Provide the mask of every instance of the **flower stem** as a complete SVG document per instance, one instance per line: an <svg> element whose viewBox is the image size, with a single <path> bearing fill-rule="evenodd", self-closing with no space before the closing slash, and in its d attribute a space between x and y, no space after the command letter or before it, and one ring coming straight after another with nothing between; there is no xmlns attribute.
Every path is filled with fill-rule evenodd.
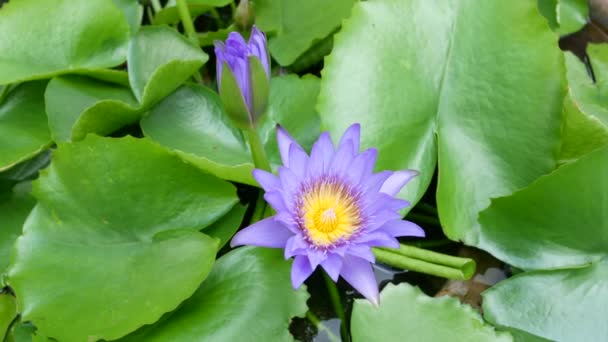
<svg viewBox="0 0 608 342"><path fill-rule="evenodd" d="M158 13L161 9L162 11L162 7L159 1L160 0L151 0L152 9L153 8L155 13Z"/></svg>
<svg viewBox="0 0 608 342"><path fill-rule="evenodd" d="M384 248L373 248L372 250L377 260L388 265L413 271L437 276L450 279L458 279L463 280L470 279L475 272L476 265L473 259L457 257L452 256L402 244L398 249Z"/></svg>
<svg viewBox="0 0 608 342"><path fill-rule="evenodd" d="M336 285L331 278L327 275L325 271L322 271L323 275L332 303L335 312L337 316L341 321L340 328L343 338L347 336L348 332L346 324L345 312L342 304L338 289Z"/></svg>
<svg viewBox="0 0 608 342"><path fill-rule="evenodd" d="M257 132L254 128L252 128L245 131L250 145L251 152L255 167L266 171L271 172L271 167L266 155L264 147Z"/></svg>
<svg viewBox="0 0 608 342"><path fill-rule="evenodd" d="M331 342L339 342L341 341L339 337L335 335L332 331L323 324L316 315L309 310L308 312L307 310L306 316L311 323L320 331L324 331Z"/></svg>
<svg viewBox="0 0 608 342"><path fill-rule="evenodd" d="M186 0L176 0L178 12L183 26L185 31L188 38L195 46L199 46L199 42L198 37L196 33ZM202 78L198 71L194 73L194 77L197 82L202 83Z"/></svg>

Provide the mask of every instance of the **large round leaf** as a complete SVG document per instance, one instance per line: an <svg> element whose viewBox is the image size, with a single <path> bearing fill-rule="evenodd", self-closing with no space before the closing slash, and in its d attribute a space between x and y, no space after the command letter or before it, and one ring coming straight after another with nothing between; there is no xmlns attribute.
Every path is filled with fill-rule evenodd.
<svg viewBox="0 0 608 342"><path fill-rule="evenodd" d="M244 247L231 252L218 260L209 276L191 298L184 302L180 308L155 325L145 327L126 338L127 341L254 341L293 341L288 329L291 318L295 316L303 316L307 310L306 302L308 295L304 286L297 290L292 289L290 278L290 262L283 260L282 251L262 248Z"/></svg>
<svg viewBox="0 0 608 342"><path fill-rule="evenodd" d="M534 1L418 0L377 0L358 3L335 40L333 53L326 59L319 98L319 108L322 124L333 133L340 133L353 122L362 123L362 147L378 147L378 169L414 168L422 172L401 195L415 203L425 191L432 177L437 159L439 164L439 180L437 198L442 225L449 237L475 244L478 236L477 213L490 204L490 198L511 193L553 169L559 144L561 109L563 94L563 64L556 37L539 14Z"/></svg>
<svg viewBox="0 0 608 342"><path fill-rule="evenodd" d="M129 28L125 15L111 0L19 0L4 4L0 12L0 65L0 84L19 82L27 80L46 78L63 73L117 66L125 61L129 36Z"/></svg>
<svg viewBox="0 0 608 342"><path fill-rule="evenodd" d="M457 299L448 297L436 298L431 298L424 294L419 289L408 284L403 283L397 286L388 284L381 293L380 306L376 307L367 300L355 300L351 321L351 327L353 342L390 341L402 341L411 339L421 341L512 341L508 334L495 332L491 326L486 325L478 314L469 306L461 305Z"/></svg>
<svg viewBox="0 0 608 342"><path fill-rule="evenodd" d="M61 341L79 341L118 338L145 324L153 323L164 313L174 309L194 292L213 266L218 241L197 231L225 214L237 201L234 187L189 165L151 141L131 138L111 139L90 135L82 143L60 144L49 167L34 184L33 193L39 202L25 223L23 235L18 239L9 273L9 282L19 298L18 309L24 320L31 320L43 334Z"/></svg>
<svg viewBox="0 0 608 342"><path fill-rule="evenodd" d="M3 102L0 103L0 171L7 169L16 164L32 157L47 147L51 144L51 139L48 127L44 104L44 93L46 82L31 82L20 85L11 91Z"/></svg>
<svg viewBox="0 0 608 342"><path fill-rule="evenodd" d="M251 174L253 167L248 146L243 135L229 120L216 93L207 88L195 85L188 85L179 89L153 108L141 123L145 134L161 144L178 152L180 156L203 169L224 179L250 184L256 184ZM308 148L319 135L318 118L313 104L318 92L319 79L311 76L299 77L291 75L272 78L267 116L260 125L259 131L265 144L268 157L273 163L280 163L274 132L277 122L286 127L302 145Z"/></svg>
<svg viewBox="0 0 608 342"><path fill-rule="evenodd" d="M494 324L518 330L553 341L605 341L608 336L608 326L606 320L608 311L608 259L582 268L528 272L499 283L485 292L483 301L484 317Z"/></svg>

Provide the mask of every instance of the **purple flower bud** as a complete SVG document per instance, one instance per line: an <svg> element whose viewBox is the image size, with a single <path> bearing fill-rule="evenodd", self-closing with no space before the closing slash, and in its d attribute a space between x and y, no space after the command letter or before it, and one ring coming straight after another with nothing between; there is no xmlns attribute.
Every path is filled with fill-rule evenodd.
<svg viewBox="0 0 608 342"><path fill-rule="evenodd" d="M231 32L225 42L215 41L216 65L218 88L221 96L223 91L222 84L226 66L235 78L242 99L228 98L223 98L224 102L231 101L244 101L247 113L229 113L233 118L237 117L239 121L243 121L241 117L246 114L250 124L254 123L261 114L261 108L265 107L265 103L268 99L263 99L264 92L267 92L268 83L270 79L270 62L265 34L253 25L250 37L248 43L238 32ZM252 64L251 56L259 61L265 73L265 80L256 79L255 71ZM227 108L233 109L239 106L227 105ZM261 92L263 96L258 96L257 91ZM255 89L265 87L267 89ZM263 105L259 103L264 101Z"/></svg>

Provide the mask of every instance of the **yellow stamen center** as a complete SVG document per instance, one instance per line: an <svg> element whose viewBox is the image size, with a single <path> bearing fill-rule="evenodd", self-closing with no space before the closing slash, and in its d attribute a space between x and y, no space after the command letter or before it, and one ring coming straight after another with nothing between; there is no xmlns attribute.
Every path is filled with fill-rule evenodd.
<svg viewBox="0 0 608 342"><path fill-rule="evenodd" d="M340 240L350 237L358 228L360 223L358 207L351 195L342 185L322 182L312 188L303 195L303 217L304 225L309 237L316 246L328 246Z"/></svg>

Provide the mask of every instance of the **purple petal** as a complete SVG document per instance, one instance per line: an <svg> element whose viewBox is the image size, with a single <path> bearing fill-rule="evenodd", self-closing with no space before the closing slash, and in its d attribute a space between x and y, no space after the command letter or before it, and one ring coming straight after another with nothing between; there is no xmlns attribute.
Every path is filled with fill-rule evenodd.
<svg viewBox="0 0 608 342"><path fill-rule="evenodd" d="M399 242L394 237L389 235L385 232L381 230L377 230L375 231L367 232L361 235L357 240L357 244L364 244L370 247L378 247L399 248Z"/></svg>
<svg viewBox="0 0 608 342"><path fill-rule="evenodd" d="M339 275L342 265L342 258L335 254L329 254L327 258L320 264L326 272L334 282L338 282Z"/></svg>
<svg viewBox="0 0 608 342"><path fill-rule="evenodd" d="M323 261L327 258L327 254L323 251L315 249L310 249L310 247L307 251L308 258L311 266L313 269L317 267Z"/></svg>
<svg viewBox="0 0 608 342"><path fill-rule="evenodd" d="M260 61L265 70L267 76L270 80L270 64L267 46L266 35L261 31L254 25L252 28L251 33L248 44L249 50L251 54L257 57Z"/></svg>
<svg viewBox="0 0 608 342"><path fill-rule="evenodd" d="M289 150L289 157L290 165L289 167L297 177L301 180L305 177L306 171L308 167L309 158L305 151L297 144L291 144Z"/></svg>
<svg viewBox="0 0 608 342"><path fill-rule="evenodd" d="M294 219L291 213L287 211L281 211L283 212L278 212L273 216L277 222L281 223L282 224L291 231L295 234L296 234L300 233L300 229Z"/></svg>
<svg viewBox="0 0 608 342"><path fill-rule="evenodd" d="M296 203L295 202L296 195L300 184L298 177L290 168L283 167L279 167L278 173L281 181L281 185L283 192L283 198L285 202L286 208L290 211L295 210Z"/></svg>
<svg viewBox="0 0 608 342"><path fill-rule="evenodd" d="M231 240L231 247L243 245L250 245L273 248L283 248L288 239L294 234L281 224L275 221L274 216L257 222L252 225L245 228L237 233Z"/></svg>
<svg viewBox="0 0 608 342"><path fill-rule="evenodd" d="M395 237L406 236L424 237L425 233L423 229L414 223L409 221L401 220L393 220L384 224L380 229L390 235Z"/></svg>
<svg viewBox="0 0 608 342"><path fill-rule="evenodd" d="M312 273L314 269L311 266L309 261L307 257L302 255L297 255L294 259L291 270L291 279L293 288L295 289L299 288L302 284Z"/></svg>
<svg viewBox="0 0 608 342"><path fill-rule="evenodd" d="M413 178L418 175L418 172L414 170L399 170L401 171L396 171L385 181L380 190L380 191L389 195L394 196Z"/></svg>
<svg viewBox="0 0 608 342"><path fill-rule="evenodd" d="M375 263L375 257L370 247L364 244L360 244L356 245L351 245L349 248L347 253L352 256L358 257L367 260L368 262Z"/></svg>
<svg viewBox="0 0 608 342"><path fill-rule="evenodd" d="M255 169L251 172L253 176L260 185L265 191L270 191L274 189L281 188L281 183L279 178L273 174L269 172L259 169Z"/></svg>
<svg viewBox="0 0 608 342"><path fill-rule="evenodd" d="M354 152L358 153L360 148L360 124L356 123L347 128L347 129L341 138L340 142L339 143L339 147L346 143L346 142L351 141L353 145L353 148Z"/></svg>
<svg viewBox="0 0 608 342"><path fill-rule="evenodd" d="M282 160L282 162L285 167L289 167L289 157L290 145L293 144L299 145L283 127L277 124L276 132L278 145Z"/></svg>
<svg viewBox="0 0 608 342"><path fill-rule="evenodd" d="M264 198L268 204L270 204L273 209L278 212L284 211L288 210L285 203L282 193L278 190L274 190L272 191L268 191L264 194Z"/></svg>
<svg viewBox="0 0 608 342"><path fill-rule="evenodd" d="M352 140L348 140L345 142L341 142L330 165L330 172L340 175L344 174L350 171L349 167L355 157L355 153Z"/></svg>
<svg viewBox="0 0 608 342"><path fill-rule="evenodd" d="M350 256L348 256L344 259L342 268L340 272L341 276L352 286L367 299L377 306L379 303L379 295L375 277L371 264L367 261L361 258Z"/></svg>
<svg viewBox="0 0 608 342"><path fill-rule="evenodd" d="M286 244L284 253L285 259L289 258L296 255L306 255L306 250L308 246L304 240L301 235L297 234L288 239Z"/></svg>
<svg viewBox="0 0 608 342"><path fill-rule="evenodd" d="M364 192L366 196L372 196L379 192L381 188L386 181L394 173L391 171L382 171L371 175L365 179L363 186Z"/></svg>
<svg viewBox="0 0 608 342"><path fill-rule="evenodd" d="M349 177L354 184L358 184L360 183L372 174L375 163L377 156L377 149L371 148L367 150L356 156L351 164L350 169L353 170L349 173Z"/></svg>
<svg viewBox="0 0 608 342"><path fill-rule="evenodd" d="M325 173L329 167L335 153L333 144L330 136L328 132L323 132L313 146L311 152L309 165L308 169L309 175L313 176L317 176L321 175Z"/></svg>

